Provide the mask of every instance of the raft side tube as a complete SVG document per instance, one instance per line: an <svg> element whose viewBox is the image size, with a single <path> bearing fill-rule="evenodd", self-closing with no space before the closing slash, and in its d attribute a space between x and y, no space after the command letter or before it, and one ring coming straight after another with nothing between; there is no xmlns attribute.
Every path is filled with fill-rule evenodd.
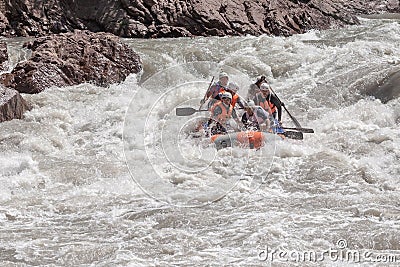
<svg viewBox="0 0 400 267"><path fill-rule="evenodd" d="M265 139L263 132L253 131L246 131L244 132L238 132L234 133L224 134L215 135L211 137L211 141L216 145L217 150L228 147L238 146L241 147L248 147L252 149L254 148L257 149L261 147L264 143Z"/></svg>

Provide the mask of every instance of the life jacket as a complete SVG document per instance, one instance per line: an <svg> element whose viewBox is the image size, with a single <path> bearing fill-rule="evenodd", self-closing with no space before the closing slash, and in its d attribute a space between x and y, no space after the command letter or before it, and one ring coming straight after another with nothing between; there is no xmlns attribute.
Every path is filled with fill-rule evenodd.
<svg viewBox="0 0 400 267"><path fill-rule="evenodd" d="M276 107L273 103L268 100L270 99L265 98L261 92L259 93L257 93L255 99L255 104L260 106L265 110L269 112L269 110L271 110L271 114L276 112Z"/></svg>
<svg viewBox="0 0 400 267"><path fill-rule="evenodd" d="M224 91L225 87L223 86L218 82L214 84L210 89L211 94L211 98L215 98L220 94L218 93L222 93Z"/></svg>
<svg viewBox="0 0 400 267"><path fill-rule="evenodd" d="M232 97L232 99L231 103L232 107L235 107L236 104L239 99L239 96L236 94L235 93Z"/></svg>
<svg viewBox="0 0 400 267"><path fill-rule="evenodd" d="M232 117L233 106L231 105L230 104L228 109L226 106L221 102L223 101L218 101L218 102L214 104L211 108L211 115L213 118L215 120L221 124L225 124L227 120L228 119ZM216 107L220 107L222 111L221 114L219 114L216 116L213 115Z"/></svg>
<svg viewBox="0 0 400 267"><path fill-rule="evenodd" d="M232 92L232 93L228 91L226 91L224 87L222 87L222 91L221 89L220 93L228 92L231 93L232 97L231 104L233 108L234 108L236 104L240 98L238 94Z"/></svg>

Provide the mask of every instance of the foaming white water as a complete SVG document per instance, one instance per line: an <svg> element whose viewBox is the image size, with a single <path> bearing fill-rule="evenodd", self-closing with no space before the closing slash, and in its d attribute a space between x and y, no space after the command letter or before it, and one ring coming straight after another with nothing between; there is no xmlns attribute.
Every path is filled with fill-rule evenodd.
<svg viewBox="0 0 400 267"><path fill-rule="evenodd" d="M316 31L288 38L262 36L254 37L147 40L125 40L144 57L145 70L138 85L134 76L122 83L105 89L88 84L64 88L51 88L40 94L23 96L33 105L33 110L25 114L25 118L0 124L0 226L0 262L4 265L118 265L122 266L193 265L271 265L339 266L356 264L353 260L325 259L321 261L270 260L262 261L259 253L267 248L281 251L320 252L338 248L339 240L347 240L347 250L377 254L399 254L399 165L400 145L399 134L400 112L399 98L385 104L364 95L363 86L399 67L399 28L396 20L364 20L362 25L338 30ZM210 80L222 67L242 86L239 93L246 96L246 85L259 74L265 73L290 112L306 127L315 129L315 134L305 134L305 140L276 140L258 151L236 148L217 151L184 137L186 127L196 115L188 117L176 117L174 108L188 106L197 108ZM157 202L154 198L173 204L200 206L196 208L184 208ZM288 116L284 112L284 125L293 126ZM146 195L132 179L131 174L140 185L150 196ZM364 258L363 265L377 265ZM186 83L195 80L199 83Z"/></svg>

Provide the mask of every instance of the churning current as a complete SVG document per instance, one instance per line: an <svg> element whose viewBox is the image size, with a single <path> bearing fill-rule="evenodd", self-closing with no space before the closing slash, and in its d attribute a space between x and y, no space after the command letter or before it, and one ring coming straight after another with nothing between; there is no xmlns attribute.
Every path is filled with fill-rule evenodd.
<svg viewBox="0 0 400 267"><path fill-rule="evenodd" d="M270 266L336 266L364 264L368 266L400 261L400 202L399 198L400 150L400 99L395 97L384 103L367 93L369 88L400 67L400 20L393 19L361 19L362 25L286 37L253 36L216 38L212 37L147 40L127 39L123 40L141 55L145 71L137 76L131 76L124 82L103 88L88 84L62 88L50 88L37 95L23 95L33 107L22 119L0 123L0 264L5 266L58 265L79 266L190 266ZM221 70L227 71L240 86L239 94L246 95L249 84L259 75L265 74L279 97L302 126L315 129L315 134L305 134L304 140L274 140L258 151L234 147L220 150L189 139L182 131L192 117L178 118L174 115L174 107L185 106L197 108L212 77ZM8 40L12 65L28 55L21 47L21 40ZM283 125L294 127L288 115L283 112Z"/></svg>

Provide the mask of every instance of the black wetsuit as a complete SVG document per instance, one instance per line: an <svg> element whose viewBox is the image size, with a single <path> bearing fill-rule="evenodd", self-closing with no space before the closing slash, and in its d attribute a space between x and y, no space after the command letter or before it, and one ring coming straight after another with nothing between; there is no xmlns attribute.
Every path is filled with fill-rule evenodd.
<svg viewBox="0 0 400 267"><path fill-rule="evenodd" d="M267 100L273 104L275 106L276 106L277 111L278 115L278 119L279 123L281 121L282 113L282 107L281 102L274 94L270 94L270 95ZM274 116L275 118L275 113Z"/></svg>

